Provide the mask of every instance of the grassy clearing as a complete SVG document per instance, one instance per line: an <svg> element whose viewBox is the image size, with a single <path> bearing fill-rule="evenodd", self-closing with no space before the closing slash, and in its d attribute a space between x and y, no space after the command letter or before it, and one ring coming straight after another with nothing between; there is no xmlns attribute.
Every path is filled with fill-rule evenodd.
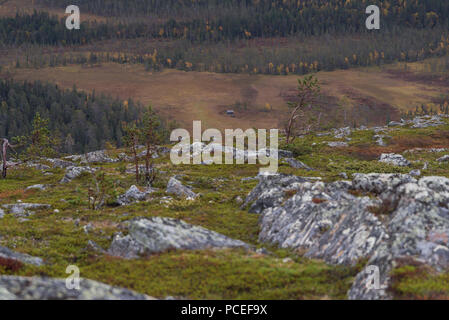
<svg viewBox="0 0 449 320"><path fill-rule="evenodd" d="M38 80L55 82L64 88L72 88L75 83L78 88L89 91L103 92L125 99L132 98L146 104L151 104L166 118L176 120L189 130L193 120L202 120L204 127L221 129L230 128L270 128L279 126L279 122L287 113L286 101L294 96L298 77L294 75L286 76L275 76L232 74L219 74L204 72L186 72L169 69L159 73L146 72L143 66L135 65L121 65L110 63L91 67L76 65L39 69L10 69L11 75L18 80ZM425 84L392 76L387 69L371 68L364 68L329 72L320 72L316 75L322 82L324 100L322 106L327 122L343 125L346 117L346 125L352 125L352 119L356 119L358 124L385 124L385 118L388 114L392 118L398 115L399 111L412 110L419 106L439 97L447 90L445 86L431 83ZM226 115L227 109L234 109L236 114L235 119Z"/></svg>

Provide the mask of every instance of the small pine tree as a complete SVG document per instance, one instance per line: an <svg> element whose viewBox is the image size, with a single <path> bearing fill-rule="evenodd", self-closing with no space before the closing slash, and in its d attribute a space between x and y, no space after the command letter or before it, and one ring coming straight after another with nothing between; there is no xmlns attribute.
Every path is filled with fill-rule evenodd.
<svg viewBox="0 0 449 320"><path fill-rule="evenodd" d="M21 146L25 146L25 150L22 155L26 160L34 159L41 157L56 157L58 154L58 148L60 144L59 139L52 135L48 126L49 120L42 118L39 112L35 116L32 125L32 129L30 134L25 136L17 137L16 136L15 141Z"/></svg>
<svg viewBox="0 0 449 320"><path fill-rule="evenodd" d="M150 105L144 114L142 123L142 127L140 131L141 136L141 140L144 144L146 149L145 158L145 183L149 186L156 179L156 174L153 165L152 158L156 150L157 144L161 142L162 138L161 133L161 123L159 119L154 111Z"/></svg>

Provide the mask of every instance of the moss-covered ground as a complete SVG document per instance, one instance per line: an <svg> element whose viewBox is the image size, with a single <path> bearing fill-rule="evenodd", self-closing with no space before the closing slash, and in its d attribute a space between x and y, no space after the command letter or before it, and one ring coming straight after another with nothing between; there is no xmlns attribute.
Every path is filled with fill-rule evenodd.
<svg viewBox="0 0 449 320"><path fill-rule="evenodd" d="M78 265L82 277L131 289L160 298L168 296L196 299L344 299L354 277L361 267L330 266L322 262L303 258L300 253L278 248L258 242L258 216L241 209L237 197L244 199L256 184L256 180L242 181L242 179L257 176L258 167L251 165L221 165L173 166L167 156L155 160L159 173L154 186L160 190L153 194L149 201L120 207L107 205L100 210L88 209L88 192L92 177L87 174L67 184L59 183L64 174L64 169L50 169L51 175L33 169L21 167L11 169L7 178L0 180L0 205L18 201L51 204L52 209L39 211L23 220L8 213L0 222L0 245L44 259L46 264L40 267L26 265L14 266L0 263L0 274L36 275L65 278L67 265ZM398 168L378 162L378 156L384 152L401 152L418 147L449 147L449 123L444 126L422 129L399 128L387 133L391 138L387 147L380 147L375 144L372 131L355 131L350 135L349 148L329 148L326 141L344 141L328 136L310 135L295 141L293 146L297 159L316 169L310 172L281 164L279 169L281 173L320 177L326 182L341 179L339 173L399 172L406 173L413 169L420 169L428 161L428 169L422 171L422 175L439 175L449 177L449 164L435 161L445 153L416 152L404 154L412 163L411 168ZM122 222L137 217L149 217L153 216L178 218L269 250L271 254L265 255L243 250L172 251L134 260L114 258L88 247L88 240L93 241L104 249L108 248L114 234L124 230ZM405 265L394 271L393 291L397 298L449 297L449 274L437 274L430 272L419 272L418 267ZM194 201L175 199L169 203L161 202L168 179L175 175L202 196ZM123 163L99 165L114 185L110 193L120 194L135 183L133 174L122 173ZM44 191L25 189L33 184L46 184L50 187ZM84 230L89 223L91 227L89 233Z"/></svg>

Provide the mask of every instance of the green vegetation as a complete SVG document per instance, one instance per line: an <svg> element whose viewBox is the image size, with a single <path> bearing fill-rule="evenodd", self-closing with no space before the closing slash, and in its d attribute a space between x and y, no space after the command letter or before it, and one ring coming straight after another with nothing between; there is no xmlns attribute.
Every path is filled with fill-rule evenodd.
<svg viewBox="0 0 449 320"><path fill-rule="evenodd" d="M258 181L242 181L242 178L256 176L259 166L248 165L172 166L166 156L155 160L153 166L165 174L158 175L153 186L161 189L152 195L151 200L122 207L117 207L107 203L98 210L92 210L89 201L92 176L87 174L67 184L58 184L64 173L62 169L47 170L52 176L33 169L12 168L7 179L0 180L0 204L12 203L18 200L52 204L52 209L38 212L23 221L9 214L0 220L1 239L0 244L45 259L46 266L12 265L10 261L0 261L0 274L45 275L53 277L66 277L65 268L72 263L80 267L81 276L145 293L158 297L172 296L199 299L345 299L352 280L361 267L330 266L318 261L303 258L300 252L292 252L258 243L258 216L240 209L236 197L244 198ZM88 240L94 241L104 249L108 248L115 233L123 230L120 224L133 218L155 216L177 218L193 224L202 226L259 247L266 246L272 255L262 255L242 250L194 251L166 252L132 261L112 258L89 247ZM380 152L372 138L372 131L353 132L350 147L341 149L330 149L324 142L332 139L328 136L320 137L311 134L302 139L297 139L292 143L305 150L298 158L317 170L309 172L281 164L279 172L308 176L321 176L326 181L338 180L340 172L408 172L411 168L398 168L371 160L364 160L348 155L346 150L360 146ZM396 298L416 298L447 297L447 274L421 273L417 276L409 277L413 270L403 267L396 271L392 289ZM393 137L392 152L402 145L398 142L407 140L407 146L411 148L425 137L433 137L433 144L445 143L445 133L449 132L449 123L443 126L423 129L400 128L390 133ZM115 196L136 183L132 173L123 173L122 166L132 169L132 163L96 165L102 168L99 174L113 184ZM183 182L202 196L193 202L175 198L170 204L162 201L167 180L174 175L180 176ZM407 159L430 162L423 174L449 176L449 166L436 161L441 153L409 153ZM27 186L40 183L51 186L47 191L26 190ZM90 224L91 228L87 234L83 228Z"/></svg>

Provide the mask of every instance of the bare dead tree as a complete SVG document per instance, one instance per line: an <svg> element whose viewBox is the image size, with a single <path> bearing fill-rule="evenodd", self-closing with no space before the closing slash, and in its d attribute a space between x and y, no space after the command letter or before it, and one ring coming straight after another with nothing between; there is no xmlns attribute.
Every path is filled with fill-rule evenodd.
<svg viewBox="0 0 449 320"><path fill-rule="evenodd" d="M297 101L288 103L289 107L292 111L285 126L286 138L286 142L288 145L291 141L294 134L295 127L299 125L300 119L303 122L301 126L304 131L310 130L311 126L308 126L306 122L306 109L307 107L311 108L315 102L315 98L316 98L320 91L320 87L318 79L311 75L309 76L305 76L303 80L298 79L297 97Z"/></svg>
<svg viewBox="0 0 449 320"><path fill-rule="evenodd" d="M6 179L8 166L7 161L7 154L8 148L12 149L14 152L14 146L10 144L8 139L4 138L2 140L1 138L2 147L1 151L2 153L2 160L3 164L2 169L2 177Z"/></svg>

